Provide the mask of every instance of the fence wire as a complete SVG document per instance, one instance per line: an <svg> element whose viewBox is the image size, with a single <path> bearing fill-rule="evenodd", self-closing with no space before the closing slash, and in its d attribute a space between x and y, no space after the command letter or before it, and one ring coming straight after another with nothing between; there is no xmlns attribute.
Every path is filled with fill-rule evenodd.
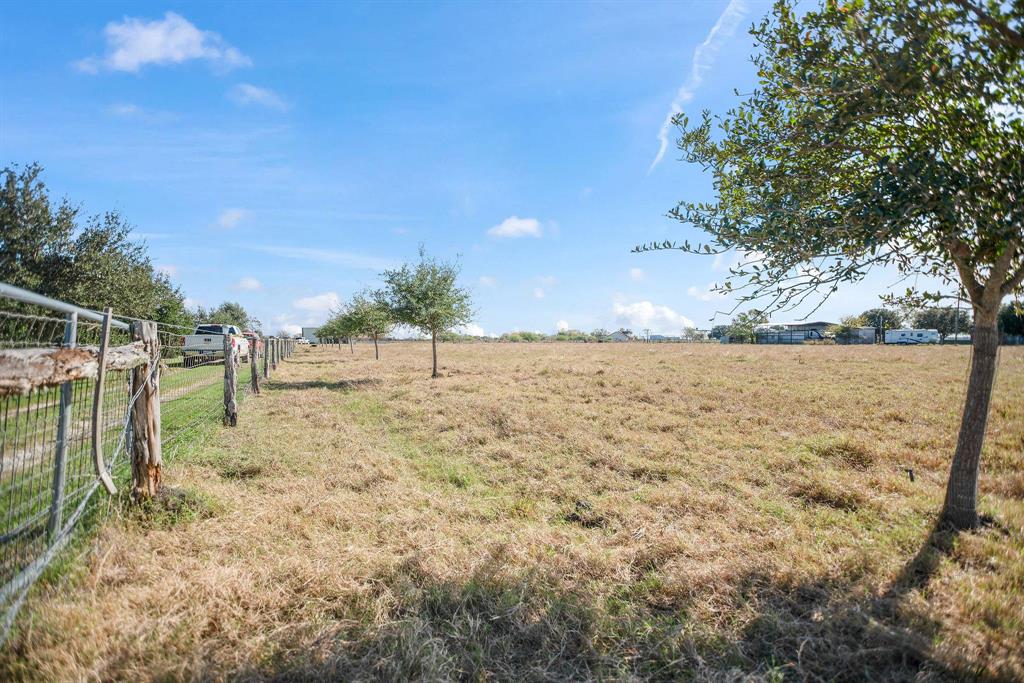
<svg viewBox="0 0 1024 683"><path fill-rule="evenodd" d="M80 522L100 485L93 459L93 420L96 380L87 378L0 396L0 645L5 639L33 582L81 527ZM225 369L224 334L193 335L193 329L169 325L157 325L161 362L151 365L151 375L159 378L161 438L164 464L177 452L195 441L210 426L221 424L225 413ZM94 314L72 321L68 303L52 302L65 317L0 295L0 351L100 345L102 329ZM128 477L132 406L141 392L132 395L132 370L108 370L103 384L102 409L96 419L101 438L103 463L121 490ZM251 366L256 348L261 359L265 344L257 338L228 337L236 380L236 400L240 406L251 391ZM111 328L108 348L129 344L132 339L128 330ZM262 363L256 366L262 379Z"/></svg>

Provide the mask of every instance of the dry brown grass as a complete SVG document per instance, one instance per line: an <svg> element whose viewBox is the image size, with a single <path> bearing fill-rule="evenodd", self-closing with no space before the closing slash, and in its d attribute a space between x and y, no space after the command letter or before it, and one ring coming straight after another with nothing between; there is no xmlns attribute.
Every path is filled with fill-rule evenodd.
<svg viewBox="0 0 1024 683"><path fill-rule="evenodd" d="M961 408L967 348L768 347L645 345L443 345L444 378L430 381L427 345L386 344L377 363L370 348L302 351L282 367L267 393L245 405L238 429L219 429L203 448L170 464L167 479L210 505L177 524L152 523L131 514L108 522L73 580L42 586L21 618L16 636L0 661L0 678L34 680L243 679L735 679L743 677L811 679L1022 678L1024 627L1024 349L1003 349L982 476L983 508L995 520L987 529L955 538L932 531Z"/></svg>

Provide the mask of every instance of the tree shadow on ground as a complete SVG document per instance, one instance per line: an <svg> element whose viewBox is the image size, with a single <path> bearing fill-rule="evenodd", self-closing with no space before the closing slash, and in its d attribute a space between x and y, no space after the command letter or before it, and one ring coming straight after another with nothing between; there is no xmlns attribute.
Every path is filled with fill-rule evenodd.
<svg viewBox="0 0 1024 683"><path fill-rule="evenodd" d="M369 388L379 385L382 381L373 377L347 380L333 380L281 381L271 380L271 385L276 389L293 390L316 389L322 388L346 393Z"/></svg>
<svg viewBox="0 0 1024 683"><path fill-rule="evenodd" d="M284 646L274 660L230 673L237 680L492 680L515 681L607 680L837 680L842 681L983 680L993 677L975 662L952 663L938 657L931 646L941 624L900 604L909 591L924 588L953 544L953 535L938 529L883 594L866 594L847 581L828 579L794 584L763 572L743 575L727 598L728 612L749 616L716 624L693 615L695 602L655 606L627 591L599 602L585 593L568 593L558 588L558 578L537 573L510 575L494 562L459 580L437 579L410 563L373 580L374 592L336 610L334 626Z"/></svg>

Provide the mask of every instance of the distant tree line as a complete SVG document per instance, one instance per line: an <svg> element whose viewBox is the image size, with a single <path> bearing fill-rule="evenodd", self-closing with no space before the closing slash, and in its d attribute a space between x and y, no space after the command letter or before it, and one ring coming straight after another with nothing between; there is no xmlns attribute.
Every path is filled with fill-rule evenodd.
<svg viewBox="0 0 1024 683"><path fill-rule="evenodd" d="M225 302L209 311L200 306L190 311L180 288L153 266L145 245L132 239L133 226L117 211L88 216L67 199L53 200L42 178L43 168L36 163L23 167L7 166L0 173L0 281L86 308L100 310L109 306L118 314L187 327L206 321L259 329L259 323L239 303Z"/></svg>

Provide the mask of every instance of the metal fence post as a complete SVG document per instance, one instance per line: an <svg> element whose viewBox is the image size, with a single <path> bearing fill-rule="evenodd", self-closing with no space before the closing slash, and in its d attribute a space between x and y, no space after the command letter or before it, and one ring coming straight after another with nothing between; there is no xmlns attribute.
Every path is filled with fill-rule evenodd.
<svg viewBox="0 0 1024 683"><path fill-rule="evenodd" d="M73 395L73 382L63 382L60 388L59 412L58 419L51 504L47 528L48 539L52 541L61 529L66 472L66 461ZM66 313L66 319L63 342L63 348L74 348L77 344L77 330L78 316L77 312Z"/></svg>

